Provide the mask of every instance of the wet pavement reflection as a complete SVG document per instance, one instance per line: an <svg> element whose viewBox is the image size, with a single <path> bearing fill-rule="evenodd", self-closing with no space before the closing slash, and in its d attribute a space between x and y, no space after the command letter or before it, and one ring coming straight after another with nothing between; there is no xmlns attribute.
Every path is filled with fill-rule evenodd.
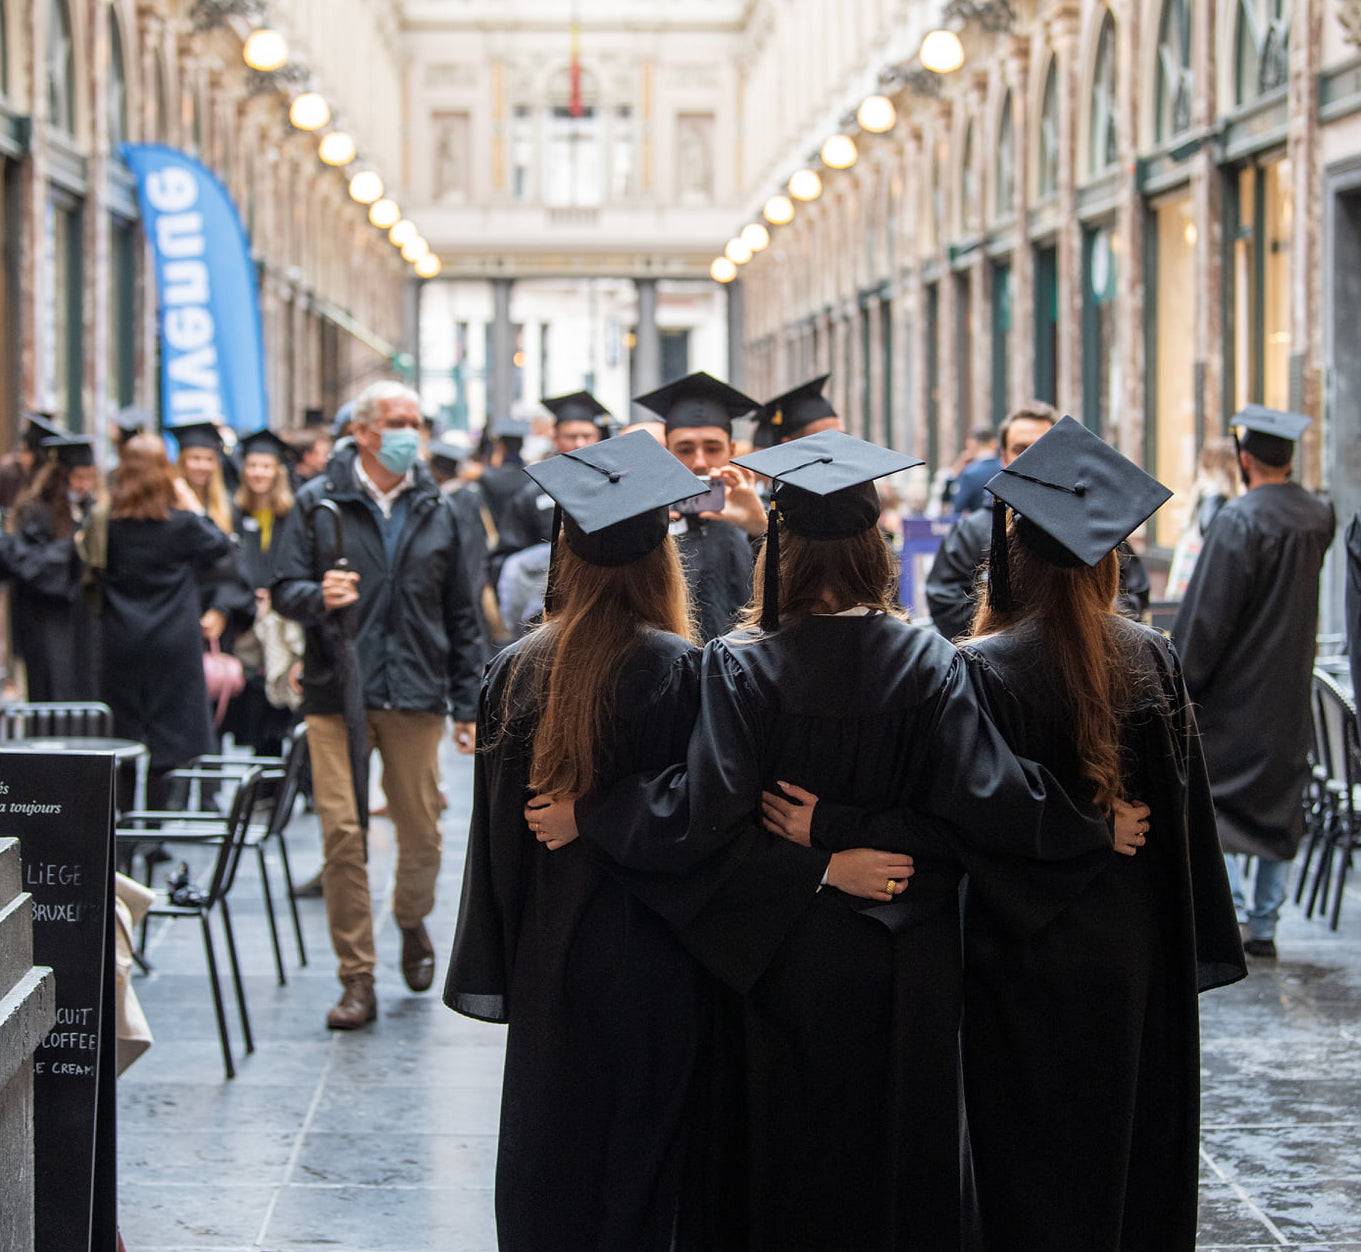
<svg viewBox="0 0 1361 1252"><path fill-rule="evenodd" d="M127 1252L238 1252L325 1247L335 1252L488 1252L495 1248L492 1189L504 1031L445 1011L434 992L415 996L400 981L397 934L389 909L392 827L376 818L370 840L379 956L379 1022L353 1034L327 1033L322 1019L338 995L321 900L301 902L311 965L298 969L295 951L285 946L288 986L278 987L254 867L245 861L232 900L257 1051L245 1058L233 1004L228 1007L239 1077L225 1082L197 927L183 924L152 932L152 973L136 983L157 1043L121 1080L119 1095L120 1215ZM1255 962L1246 982L1202 996L1203 1126L1199 1249L1292 1249L1296 1252L1361 1252L1361 892L1351 887L1336 934L1289 904L1281 927L1279 964ZM428 924L442 969L452 939L467 827L471 765L446 745L443 763L449 801L438 907ZM290 830L290 852L300 881L316 867L321 846L314 817L298 817Z"/></svg>

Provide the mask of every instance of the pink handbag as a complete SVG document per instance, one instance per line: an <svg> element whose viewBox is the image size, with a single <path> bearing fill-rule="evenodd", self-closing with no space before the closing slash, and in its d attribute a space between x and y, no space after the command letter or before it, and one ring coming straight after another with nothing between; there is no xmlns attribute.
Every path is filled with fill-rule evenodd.
<svg viewBox="0 0 1361 1252"><path fill-rule="evenodd" d="M209 643L209 650L203 654L204 675L209 700L216 705L214 721L217 728L221 726L230 700L244 690L245 680L243 667L239 659L228 653L221 653L217 639L211 639Z"/></svg>

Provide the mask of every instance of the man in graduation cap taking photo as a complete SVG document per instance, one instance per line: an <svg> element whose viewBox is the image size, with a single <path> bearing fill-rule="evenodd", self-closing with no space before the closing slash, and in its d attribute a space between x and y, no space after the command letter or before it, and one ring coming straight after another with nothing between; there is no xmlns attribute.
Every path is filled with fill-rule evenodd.
<svg viewBox="0 0 1361 1252"><path fill-rule="evenodd" d="M1211 526L1171 633L1183 660L1186 685L1197 711L1221 838L1248 956L1274 960L1276 920L1285 897L1288 869L1305 831L1300 799L1308 774L1307 751L1311 736L1310 689L1317 628L1320 571L1335 528L1334 510L1291 479L1294 446L1311 419L1253 404L1234 417L1240 471L1247 491L1221 508ZM1239 858L1257 859L1252 899L1248 900Z"/></svg>

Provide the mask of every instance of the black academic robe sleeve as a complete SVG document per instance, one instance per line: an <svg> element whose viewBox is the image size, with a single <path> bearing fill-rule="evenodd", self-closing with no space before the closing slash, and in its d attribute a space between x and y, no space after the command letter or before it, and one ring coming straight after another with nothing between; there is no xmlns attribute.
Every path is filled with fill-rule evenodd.
<svg viewBox="0 0 1361 1252"><path fill-rule="evenodd" d="M980 567L986 558L991 524L991 510L983 510L961 516L947 533L927 575L926 596L932 622L938 631L948 639L954 640L968 634L975 611Z"/></svg>
<svg viewBox="0 0 1361 1252"><path fill-rule="evenodd" d="M1206 537L1171 632L1183 664L1184 681L1193 699L1197 699L1209 686L1218 667L1238 632L1239 616L1250 602L1253 583L1253 557L1255 545L1240 513L1229 510L1220 512Z"/></svg>
<svg viewBox="0 0 1361 1252"><path fill-rule="evenodd" d="M308 507L299 503L279 524L271 545L273 560L272 605L282 616L310 627L320 626L327 616L320 581L316 575L312 539L312 526Z"/></svg>
<svg viewBox="0 0 1361 1252"><path fill-rule="evenodd" d="M55 533L45 506L38 508L26 509L21 513L11 552L14 578L28 591L40 596L73 601L79 589L83 566L75 546L74 535L58 537Z"/></svg>
<svg viewBox="0 0 1361 1252"><path fill-rule="evenodd" d="M476 715L481 678L486 659L480 618L475 603L472 577L466 567L465 549L460 536L461 523L448 497L442 497L442 505L453 516L456 539L448 554L449 568L444 581L442 601L445 629L449 644L447 671L450 707L455 721L471 722Z"/></svg>

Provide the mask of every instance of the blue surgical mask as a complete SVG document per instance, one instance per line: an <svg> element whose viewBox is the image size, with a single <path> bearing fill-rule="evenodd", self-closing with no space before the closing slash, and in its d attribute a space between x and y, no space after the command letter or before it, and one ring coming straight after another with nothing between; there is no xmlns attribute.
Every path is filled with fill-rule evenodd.
<svg viewBox="0 0 1361 1252"><path fill-rule="evenodd" d="M420 432L409 428L383 430L381 447L377 454L379 462L391 472L397 474L404 474L414 466L419 455L420 443Z"/></svg>

